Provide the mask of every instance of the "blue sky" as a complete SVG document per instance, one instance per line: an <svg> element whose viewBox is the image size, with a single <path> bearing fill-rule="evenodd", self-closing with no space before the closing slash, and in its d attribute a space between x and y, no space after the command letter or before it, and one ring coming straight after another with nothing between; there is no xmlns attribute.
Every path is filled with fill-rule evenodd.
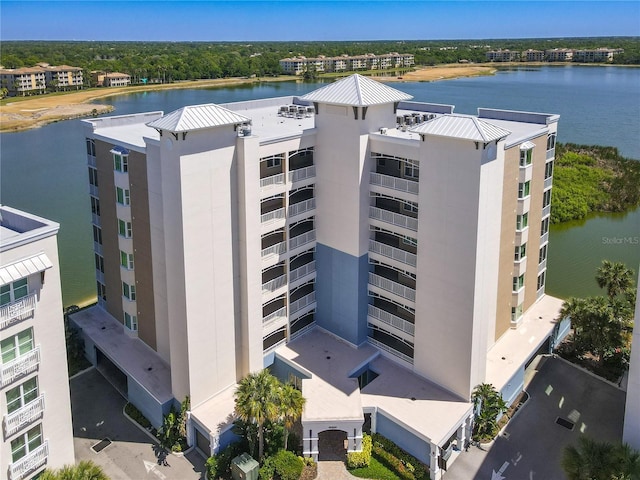
<svg viewBox="0 0 640 480"><path fill-rule="evenodd" d="M599 36L640 36L640 1L565 1L561 0L501 1L441 1L419 0L327 1L261 1L235 0L223 2L209 1L149 0L125 1L1 0L0 5L0 40L95 40L170 41L373 40L399 39L416 40Z"/></svg>

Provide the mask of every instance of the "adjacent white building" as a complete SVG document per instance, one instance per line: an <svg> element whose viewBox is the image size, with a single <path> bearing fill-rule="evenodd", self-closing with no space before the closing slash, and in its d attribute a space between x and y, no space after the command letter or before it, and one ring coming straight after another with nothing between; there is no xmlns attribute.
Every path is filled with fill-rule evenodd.
<svg viewBox="0 0 640 480"><path fill-rule="evenodd" d="M74 455L62 301L57 246L59 224L6 206L0 206L0 414L2 418L2 438L0 442L0 479L19 480L33 478L45 468L57 468L74 463Z"/></svg>
<svg viewBox="0 0 640 480"><path fill-rule="evenodd" d="M640 451L640 328L634 328L632 340L632 346L628 377L626 402L623 437L623 442L628 444L636 450ZM640 319L640 302L637 301L636 304L634 325L637 326ZM638 293L640 293L640 280L638 283Z"/></svg>
<svg viewBox="0 0 640 480"><path fill-rule="evenodd" d="M191 396L189 440L207 455L230 441L234 385L247 373L268 367L283 380L295 381L308 401L302 418L304 454L321 459L327 431L342 431L349 451L360 450L363 427L384 434L430 466L432 478L438 478L468 440L472 419L471 391L478 383L492 382L510 404L521 393L526 366L538 352L548 352L568 327L556 321L562 301L544 295L554 152L558 115L479 109L477 116L455 114L453 106L413 102L408 94L362 76L353 75L300 97L283 97L221 105L187 106L170 113L158 112L85 120L99 305L72 316L83 331L88 356L95 364L110 363L119 368L128 398L157 426L172 403Z"/></svg>

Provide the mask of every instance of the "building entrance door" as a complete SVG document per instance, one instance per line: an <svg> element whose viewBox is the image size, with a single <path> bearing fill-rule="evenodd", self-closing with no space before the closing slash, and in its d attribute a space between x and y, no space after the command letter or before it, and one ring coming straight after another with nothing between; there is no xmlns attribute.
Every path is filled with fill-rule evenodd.
<svg viewBox="0 0 640 480"><path fill-rule="evenodd" d="M331 461L333 460L344 461L346 457L347 447L347 433L340 430L329 430L318 433L318 443L319 461Z"/></svg>

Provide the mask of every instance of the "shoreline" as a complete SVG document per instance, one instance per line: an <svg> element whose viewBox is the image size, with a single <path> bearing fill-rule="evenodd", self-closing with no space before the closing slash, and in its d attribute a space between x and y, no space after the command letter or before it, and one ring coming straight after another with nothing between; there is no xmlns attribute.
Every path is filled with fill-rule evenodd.
<svg viewBox="0 0 640 480"><path fill-rule="evenodd" d="M92 101L112 96L163 90L225 87L266 82L301 81L301 77L281 75L277 77L233 78L185 81L167 84L140 85L123 87L106 87L29 97L12 97L0 106L0 132L5 133L18 132L40 127L48 124L71 119L94 116L114 111L114 106L91 103ZM382 82L414 82L433 81L492 74L496 72L497 68L473 64L455 64L425 67L398 76L382 76L374 78Z"/></svg>

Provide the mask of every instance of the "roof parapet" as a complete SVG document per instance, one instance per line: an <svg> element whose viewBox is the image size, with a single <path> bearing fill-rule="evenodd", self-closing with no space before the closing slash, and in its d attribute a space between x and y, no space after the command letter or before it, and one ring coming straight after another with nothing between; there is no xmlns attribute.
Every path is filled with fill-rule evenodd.
<svg viewBox="0 0 640 480"><path fill-rule="evenodd" d="M561 115L555 114L542 113L534 112L518 111L482 108L478 108L478 118L511 121L547 125L553 123L557 123Z"/></svg>

